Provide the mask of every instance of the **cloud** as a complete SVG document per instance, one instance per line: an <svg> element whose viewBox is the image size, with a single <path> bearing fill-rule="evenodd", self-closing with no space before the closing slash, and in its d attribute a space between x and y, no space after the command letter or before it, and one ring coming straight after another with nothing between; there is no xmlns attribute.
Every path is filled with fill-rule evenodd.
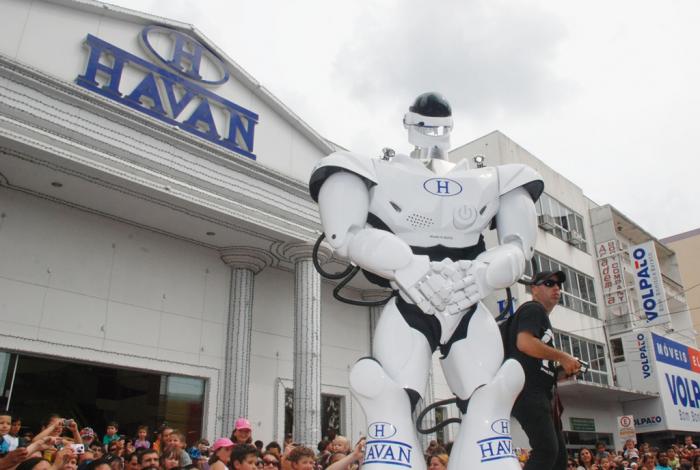
<svg viewBox="0 0 700 470"><path fill-rule="evenodd" d="M456 109L461 109L474 116L487 116L506 113L530 113L562 101L572 87L571 83L558 76L553 66L558 53L558 47L566 37L566 30L558 19L533 5L522 6L518 3L486 0L466 2L455 0L436 2L408 0L377 8L356 17L358 35L340 49L335 66L335 79L345 85L350 95L375 107L378 102L386 102L388 97L400 97L406 103L423 91L438 91L444 94Z"/></svg>

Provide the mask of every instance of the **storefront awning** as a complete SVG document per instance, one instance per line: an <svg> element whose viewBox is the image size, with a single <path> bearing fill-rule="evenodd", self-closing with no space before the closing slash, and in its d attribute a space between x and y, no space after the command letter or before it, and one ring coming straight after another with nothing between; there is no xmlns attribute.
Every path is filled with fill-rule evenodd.
<svg viewBox="0 0 700 470"><path fill-rule="evenodd" d="M564 404L573 401L581 401L595 403L608 402L606 403L614 402L621 403L638 400L659 398L659 393L644 392L617 387L587 382L577 381L569 381L558 384L558 388L559 394Z"/></svg>

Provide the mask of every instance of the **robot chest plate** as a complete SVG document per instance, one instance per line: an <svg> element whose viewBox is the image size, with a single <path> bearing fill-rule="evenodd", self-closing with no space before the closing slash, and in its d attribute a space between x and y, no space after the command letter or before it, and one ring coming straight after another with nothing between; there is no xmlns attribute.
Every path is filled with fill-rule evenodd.
<svg viewBox="0 0 700 470"><path fill-rule="evenodd" d="M370 212L384 223L394 233L413 246L433 246L439 244L450 247L464 247L476 244L482 231L486 229L498 209L498 182L495 168L472 170L456 167L445 175L438 176L415 161L405 163L380 161L376 168L377 184L371 189Z"/></svg>

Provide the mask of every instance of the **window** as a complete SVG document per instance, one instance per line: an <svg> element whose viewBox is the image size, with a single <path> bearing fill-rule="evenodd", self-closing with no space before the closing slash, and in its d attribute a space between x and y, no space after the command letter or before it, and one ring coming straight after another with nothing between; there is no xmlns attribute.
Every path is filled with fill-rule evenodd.
<svg viewBox="0 0 700 470"><path fill-rule="evenodd" d="M144 424L154 431L164 422L175 428L187 431L186 440L191 445L201 437L205 389L206 383L205 379L83 363L54 358L35 357L28 355L0 352L0 393L3 393L2 410L8 406L20 417L26 429L39 429L50 411L67 418L73 418L82 424L88 423L96 430L103 430L108 421L118 421L120 434L135 435L138 426Z"/></svg>
<svg viewBox="0 0 700 470"><path fill-rule="evenodd" d="M533 259L539 271L563 271L566 276L566 281L562 287L562 295L560 299L560 304L566 307L592 317L598 318L598 313L595 292L593 286L593 278L558 262L538 252L533 255ZM532 268L532 263L527 263L526 268L526 274L531 278L533 273Z"/></svg>
<svg viewBox="0 0 700 470"><path fill-rule="evenodd" d="M440 424L447 419L447 410L445 406L441 407L437 407L435 410L435 421L436 425ZM445 428L444 426L436 431L436 437L439 443L443 445L446 443Z"/></svg>
<svg viewBox="0 0 700 470"><path fill-rule="evenodd" d="M336 435L343 434L341 425L342 419L342 403L343 397L331 395L326 395L322 394L322 425L321 429L323 436L328 436L332 433L335 433Z"/></svg>
<svg viewBox="0 0 700 470"><path fill-rule="evenodd" d="M583 220L582 216L561 203L548 194L543 193L536 204L536 208L541 227L561 239L587 253L587 244L586 240Z"/></svg>
<svg viewBox="0 0 700 470"><path fill-rule="evenodd" d="M578 380L596 383L605 385L609 384L607 369L607 365L605 359L605 351L602 344L593 342L588 340L556 331L554 337L555 343L555 347L576 357L589 363L589 371L582 375Z"/></svg>
<svg viewBox="0 0 700 470"><path fill-rule="evenodd" d="M321 429L324 439L332 432L336 434L344 434L343 423L343 411L344 397L333 395L322 394L321 397ZM285 388L284 415L284 431L285 435L293 433L293 417L294 391L290 388Z"/></svg>
<svg viewBox="0 0 700 470"><path fill-rule="evenodd" d="M615 338L610 340L612 359L612 361L616 363L625 361L624 351L621 338Z"/></svg>

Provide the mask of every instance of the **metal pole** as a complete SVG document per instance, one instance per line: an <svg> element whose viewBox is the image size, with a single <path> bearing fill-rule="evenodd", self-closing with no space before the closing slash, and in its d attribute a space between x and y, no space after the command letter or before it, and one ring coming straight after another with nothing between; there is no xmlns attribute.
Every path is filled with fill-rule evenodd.
<svg viewBox="0 0 700 470"><path fill-rule="evenodd" d="M10 404L12 396L16 374L17 369L19 360L19 356L17 353L15 356L15 363L12 376L10 387L10 389L8 393L8 398L6 404L6 410L4 411L9 411L10 407Z"/></svg>

